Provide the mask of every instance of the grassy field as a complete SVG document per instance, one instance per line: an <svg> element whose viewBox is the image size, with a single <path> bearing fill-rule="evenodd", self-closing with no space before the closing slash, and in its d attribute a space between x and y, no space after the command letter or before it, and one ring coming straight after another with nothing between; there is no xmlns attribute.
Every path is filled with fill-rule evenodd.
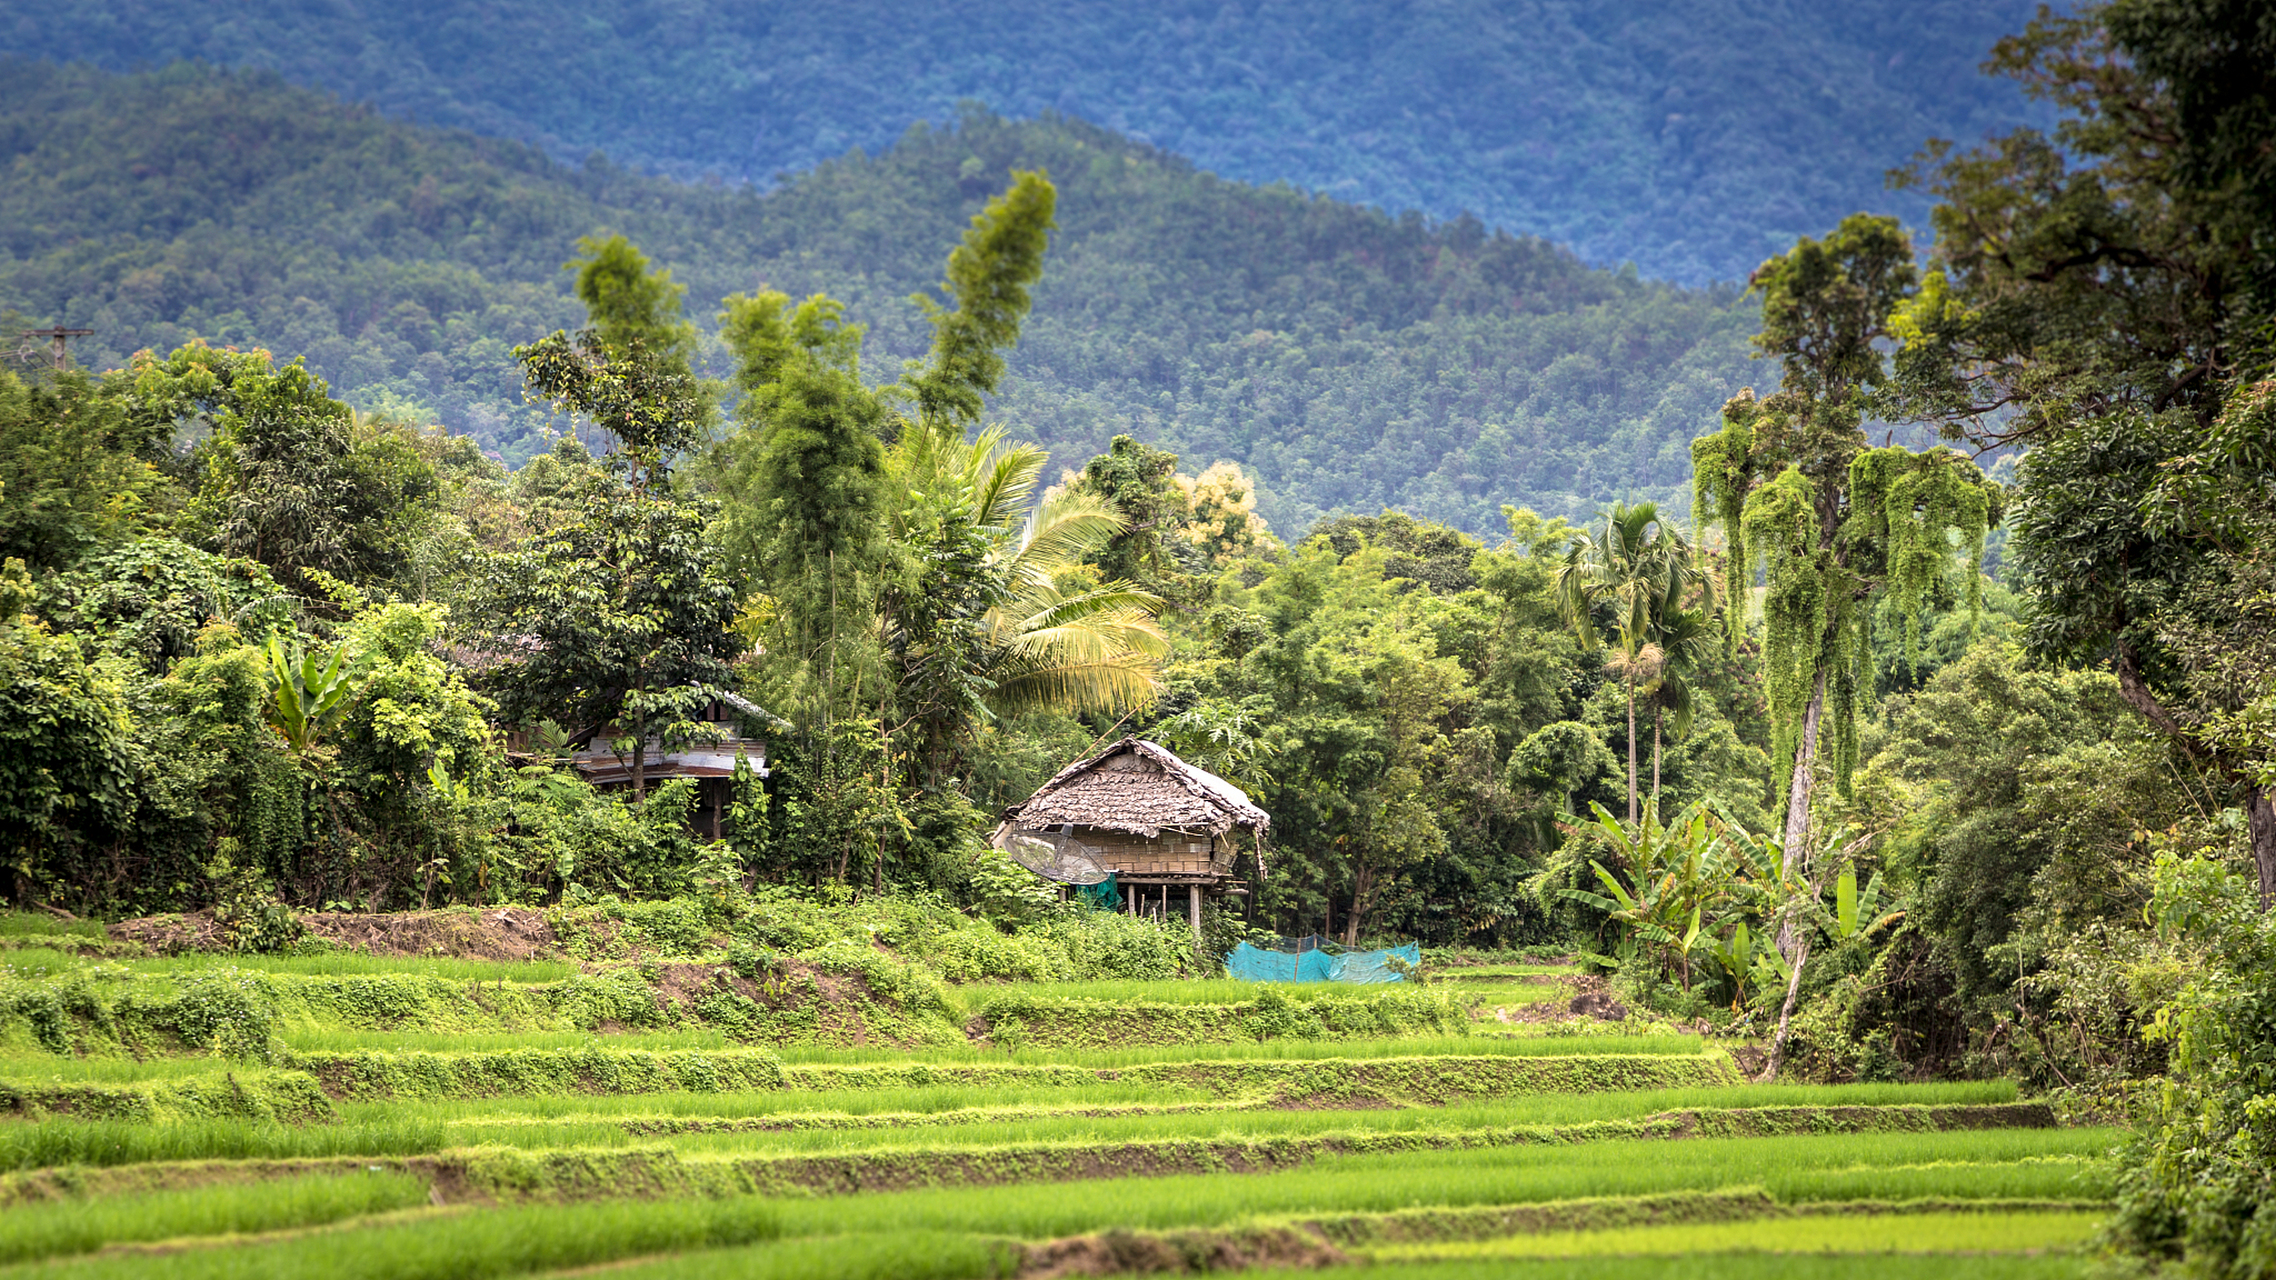
<svg viewBox="0 0 2276 1280"><path fill-rule="evenodd" d="M1555 966L1513 963L1452 968L1421 989L1271 988L1226 981L942 984L880 969L866 993L789 976L760 991L696 963L608 965L332 955L141 957L87 923L17 913L0 926L0 1277L347 1277L351 1280L437 1280L605 1269L627 1277L974 1277L1241 1268L1442 1280L1491 1275L1557 1280L1857 1276L2075 1277L2109 1191L2114 1130L2062 1128L2007 1081L1819 1086L1740 1084L1722 1047L1660 1028L1555 1020L1504 1027L1493 1010L1565 997ZM1086 1024L1129 1034L1038 1040L1020 1029Z"/></svg>

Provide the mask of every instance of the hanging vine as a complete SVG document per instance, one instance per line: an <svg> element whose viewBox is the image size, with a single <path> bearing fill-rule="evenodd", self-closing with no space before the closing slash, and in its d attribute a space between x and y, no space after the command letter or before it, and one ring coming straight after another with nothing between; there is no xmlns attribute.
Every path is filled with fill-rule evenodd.
<svg viewBox="0 0 2276 1280"><path fill-rule="evenodd" d="M1767 586L1763 601L1765 688L1770 712L1775 771L1783 794L1794 760L1824 645L1829 568L1820 553L1815 484L1796 467L1788 467L1773 480L1745 496L1739 538L1732 543L1763 563Z"/></svg>
<svg viewBox="0 0 2276 1280"><path fill-rule="evenodd" d="M1841 536L1881 566L1881 592L1904 621L1906 664L1917 672L1923 614L1934 589L1952 569L1955 543L1963 553L1961 595L1973 626L1981 609L1981 563L1985 536L2000 517L2000 490L1967 459L1952 449L1938 448L1916 453L1899 446L1861 452L1850 464L1850 512Z"/></svg>
<svg viewBox="0 0 2276 1280"><path fill-rule="evenodd" d="M1763 628L1765 681L1776 775L1782 798L1789 789L1808 707L1822 673L1826 681L1823 715L1836 788L1846 798L1858 760L1857 716L1873 684L1873 615L1882 598L1905 620L1908 661L1917 662L1922 612L1958 557L1964 580L1960 593L1974 617L1981 605L1980 565L1985 535L2000 516L1999 489L1963 456L1944 448L1919 453L1900 447L1860 451L1847 467L1846 515L1832 546L1822 545L1819 510L1821 484L1792 464L1766 482L1753 483L1762 459L1736 452L1755 443L1753 400L1745 396L1726 406L1725 429L1694 442L1695 488L1701 513L1725 524L1732 575L1726 599L1743 600L1748 570L1759 564L1764 571ZM1740 623L1728 623L1734 641Z"/></svg>
<svg viewBox="0 0 2276 1280"><path fill-rule="evenodd" d="M1754 480L1754 423L1760 412L1751 387L1731 398L1723 408L1723 429L1692 441L1694 472L1694 521L1701 523L1712 520L1721 524L1725 542L1725 601L1744 601L1741 593L1752 581L1747 544L1742 527L1744 508ZM1735 655L1742 622L1726 622L1726 651Z"/></svg>

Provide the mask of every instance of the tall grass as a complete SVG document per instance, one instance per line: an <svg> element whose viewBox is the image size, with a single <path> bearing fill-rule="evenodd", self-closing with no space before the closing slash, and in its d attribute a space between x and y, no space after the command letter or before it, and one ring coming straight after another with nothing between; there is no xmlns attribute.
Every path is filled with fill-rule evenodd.
<svg viewBox="0 0 2276 1280"><path fill-rule="evenodd" d="M928 1230L997 1233L1035 1240L1115 1228L1150 1229L1224 1225L1255 1216L1385 1211L1424 1206L1456 1207L1762 1186L1784 1201L1949 1197L2096 1201L2108 1196L2106 1167L2091 1162L2122 1136L2117 1130L2034 1130L1922 1135L1850 1135L1602 1144L1343 1157L1261 1177L1197 1175L1060 1183L1041 1195L1035 1186L944 1188L845 1198L782 1202L784 1232L791 1235Z"/></svg>
<svg viewBox="0 0 2276 1280"><path fill-rule="evenodd" d="M159 1124L137 1121L56 1119L38 1122L0 1124L0 1171L79 1165L111 1166L161 1161L204 1159L244 1160L423 1154L441 1150L446 1139L442 1124L414 1119L387 1119L348 1124L297 1126L242 1120L196 1120Z"/></svg>
<svg viewBox="0 0 2276 1280"><path fill-rule="evenodd" d="M196 953L177 956L136 959L123 962L131 971L152 974L196 973L229 968L283 975L330 976L410 975L435 977L456 981L547 983L562 981L576 971L575 965L556 961L507 962L440 957L385 957L345 951L305 955L253 955Z"/></svg>
<svg viewBox="0 0 2276 1280"><path fill-rule="evenodd" d="M578 1095L344 1102L335 1105L343 1120L413 1117L444 1123L484 1119L517 1120L648 1118L756 1118L791 1115L859 1118L900 1115L925 1116L985 1109L1203 1103L1217 1100L1212 1092L1176 1086L1099 1082L1081 1087L951 1085L868 1090Z"/></svg>
<svg viewBox="0 0 2276 1280"><path fill-rule="evenodd" d="M694 1028L667 1031L599 1032L581 1030L459 1033L410 1028L399 1031L381 1031L305 1025L280 1027L276 1036L291 1049L309 1053L366 1051L456 1053L603 1048L613 1050L717 1050L741 1046L716 1029Z"/></svg>
<svg viewBox="0 0 2276 1280"><path fill-rule="evenodd" d="M244 1234L331 1223L358 1216L412 1207L427 1202L430 1187L426 1179L389 1171L361 1171L340 1175L320 1175L265 1182L225 1184L95 1200L69 1200L18 1205L0 1213L0 1264L93 1252L108 1244L230 1234Z"/></svg>
<svg viewBox="0 0 2276 1280"><path fill-rule="evenodd" d="M47 946L23 946L0 951L0 978L39 981L77 970L86 962L78 955Z"/></svg>
<svg viewBox="0 0 2276 1280"><path fill-rule="evenodd" d="M414 1120L445 1125L449 1146L500 1145L532 1149L666 1144L689 1154L825 1153L910 1148L971 1148L1052 1143L1072 1146L1173 1139L1268 1141L1333 1133L1436 1134L1631 1119L1683 1109L2005 1102L2015 1097L2012 1082L1974 1082L1944 1085L1751 1086L1474 1100L1438 1108L1276 1111L1264 1097L1226 1102L1199 1090L1107 1083L1076 1089L993 1089L957 1086L871 1091L565 1096L342 1103L337 1109L347 1123ZM659 1135L640 1122L659 1121L771 1122L783 1127ZM1137 1114L1103 1116L1085 1113L1110 1107L1150 1108Z"/></svg>
<svg viewBox="0 0 2276 1280"><path fill-rule="evenodd" d="M1398 985L1360 985L1336 982L1263 984L1229 979L1167 979L1159 980L1105 980L1070 982L980 982L949 987L950 998L972 1009L1009 996L1047 1000L1082 1000L1123 1004L1139 1003L1231 1005L1252 1002L1267 988L1296 1001L1364 1000L1388 992L1412 992L1415 988Z"/></svg>
<svg viewBox="0 0 2276 1280"><path fill-rule="evenodd" d="M1877 1255L1868 1262L1854 1256L1757 1253L1737 1253L1683 1257L1595 1258L1543 1260L1469 1260L1446 1262L1397 1263L1304 1272L1306 1280L1857 1280L1861 1275L1881 1280L2022 1280L2078 1280L2082 1269L2078 1258L2058 1254L1969 1256L1962 1262L1945 1255Z"/></svg>
<svg viewBox="0 0 2276 1280"><path fill-rule="evenodd" d="M16 1084L39 1083L78 1084L123 1084L173 1080L247 1070L247 1065L241 1060L203 1053L142 1059L127 1057L72 1057L36 1052L0 1056L0 1081Z"/></svg>
<svg viewBox="0 0 2276 1280"><path fill-rule="evenodd" d="M2102 1217L2093 1210L2009 1212L1972 1211L1924 1214L1814 1216L1733 1222L1668 1224L1593 1231L1539 1233L1482 1240L1395 1246L1370 1250L1377 1260L1436 1258L1546 1258L1592 1256L1676 1255L1746 1251L1852 1254L1987 1253L2074 1247L2088 1242Z"/></svg>
<svg viewBox="0 0 2276 1280"><path fill-rule="evenodd" d="M1698 1037L1678 1035L1505 1038L1484 1036L1445 1036L1339 1041L1272 1040L1257 1043L1140 1045L1111 1049L1025 1048L1009 1051L973 1046L944 1046L907 1049L784 1046L776 1051L787 1064L868 1065L903 1063L1000 1063L1117 1068L1191 1061L1360 1059L1450 1056L1697 1055L1706 1048Z"/></svg>
<svg viewBox="0 0 2276 1280"><path fill-rule="evenodd" d="M223 1250L101 1257L67 1268L51 1264L11 1275L339 1277L343 1280L467 1280L670 1253L639 1273L689 1275L977 1276L991 1274L1005 1259L976 1237L1049 1238L1114 1228L1142 1230L1224 1225L1258 1217L1519 1203L1576 1197L1765 1185L1784 1200L1949 1196L2092 1199L2079 1157L2118 1136L2108 1130L1710 1141L1342 1159L1266 1177L1195 1176L1055 1184L1041 1195L1035 1186L940 1189L820 1200L615 1202L511 1208L357 1228ZM796 1242L714 1255L681 1252L781 1238Z"/></svg>
<svg viewBox="0 0 2276 1280"><path fill-rule="evenodd" d="M1751 1097L1743 1088L1727 1090L1672 1090L1584 1095L1484 1099L1440 1107L1352 1110L1274 1110L1252 1107L1160 1112L1117 1116L1052 1115L974 1116L967 1122L889 1128L815 1125L785 1132L722 1132L679 1134L659 1139L686 1153L831 1152L919 1147L991 1147L1045 1144L1089 1145L1183 1139L1234 1142L1311 1138L1334 1133L1377 1135L1450 1135L1512 1129L1519 1126L1566 1125L1635 1119L1666 1111L1718 1106L1753 1107L1806 1104ZM1834 1105L1862 1106L1875 1096L1917 1101L1923 1094L1902 1092L1900 1087L1865 1086L1845 1095L1828 1088L1820 1094L1843 1099ZM1951 1098L1994 1097L2004 1090L1963 1086L1925 1091ZM1786 1092L1789 1098L1807 1098L1814 1091L1799 1086Z"/></svg>
<svg viewBox="0 0 2276 1280"><path fill-rule="evenodd" d="M108 939L107 931L100 922L89 920L63 920L50 914L41 912L0 911L0 937L13 938L38 937L76 937L99 941Z"/></svg>
<svg viewBox="0 0 2276 1280"><path fill-rule="evenodd" d="M237 1280L251 1275L273 1280L472 1280L537 1271L584 1267L631 1257L751 1243L778 1235L777 1209L766 1201L741 1198L724 1200L611 1202L505 1208L345 1231L318 1233L274 1242L153 1255L120 1254L73 1262L52 1262L11 1272L10 1276L66 1276L96 1280L166 1277L178 1280Z"/></svg>

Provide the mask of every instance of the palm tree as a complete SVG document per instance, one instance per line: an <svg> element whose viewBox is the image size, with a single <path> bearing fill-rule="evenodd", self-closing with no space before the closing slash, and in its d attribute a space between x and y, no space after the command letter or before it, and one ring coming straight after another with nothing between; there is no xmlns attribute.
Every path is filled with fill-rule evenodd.
<svg viewBox="0 0 2276 1280"><path fill-rule="evenodd" d="M1047 708L1073 712L1119 710L1149 702L1159 689L1158 670L1170 646L1155 617L1161 600L1120 580L1088 585L1071 582L1073 570L1125 528L1124 518L1095 496L1052 492L1028 511L1048 454L1030 443L1006 444L1001 428L989 428L972 440L918 427L895 445L893 467L914 498L933 504L923 518L953 520L980 543L976 596L984 602L961 677L984 691L980 699L997 715ZM895 514L895 542L913 546L918 507Z"/></svg>
<svg viewBox="0 0 2276 1280"><path fill-rule="evenodd" d="M1697 628L1702 632L1713 602L1714 582L1681 530L1662 519L1654 503L1615 504L1600 525L1576 540L1555 577L1556 593L1569 624L1585 648L1608 642L1607 672L1621 681L1626 691L1628 726L1628 820L1639 818L1637 697L1667 690L1671 709L1680 696L1679 723L1688 727L1690 698L1679 669L1697 661L1696 636L1685 603L1695 591L1705 594L1706 606L1698 611ZM1654 789L1656 795L1659 758L1659 713L1655 708Z"/></svg>

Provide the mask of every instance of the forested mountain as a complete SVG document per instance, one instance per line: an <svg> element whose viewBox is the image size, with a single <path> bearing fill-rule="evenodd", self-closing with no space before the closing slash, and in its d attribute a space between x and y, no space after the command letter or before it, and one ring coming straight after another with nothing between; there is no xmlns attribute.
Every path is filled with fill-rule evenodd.
<svg viewBox="0 0 2276 1280"><path fill-rule="evenodd" d="M1586 267L1568 250L1462 219L1447 224L1214 177L1169 153L1065 117L1015 123L975 111L953 128L912 130L882 155L832 160L768 193L644 177L601 160L567 168L527 145L401 123L262 74L182 66L129 77L17 61L1 63L0 309L97 330L75 352L96 369L197 336L299 356L358 404L416 406L513 461L542 446L539 416L523 406L509 348L577 319L560 266L579 237L605 227L628 235L690 287L690 313L708 321L722 295L764 283L797 295L827 289L871 328L873 363L917 355L928 338L909 294L935 284L958 229L1013 169L1046 168L1060 189L1057 234L995 418L1075 466L1125 432L1185 455L1194 468L1229 458L1257 473L1268 519L1294 533L1332 509L1371 513L1389 504L1477 531L1498 527L1503 502L1576 516L1620 495L1685 499L1689 440L1751 375L1744 344L1755 322L1730 289L1689 290Z"/></svg>
<svg viewBox="0 0 2276 1280"><path fill-rule="evenodd" d="M2014 86L1973 74L1992 42L2031 14L2030 0L1938 0L1901 6L1695 0L1264 3L1050 4L1027 0L909 6L862 0L824 6L697 0L332 0L213 6L92 0L68 6L20 6L0 22L0 45L21 55L129 70L183 58L264 68L398 115L534 142L572 161L597 148L618 162L681 176L758 181L892 141L914 120L951 121L962 98L1015 118L1053 109L1140 137L1232 178L1289 181L1353 201L1453 218L1462 211L1573 246L1590 262L1636 261L1644 273L1693 283L1738 279L1773 252L1868 205L1919 218L1924 201L1888 202L1880 176L1931 134L1972 141L2027 114Z"/></svg>

